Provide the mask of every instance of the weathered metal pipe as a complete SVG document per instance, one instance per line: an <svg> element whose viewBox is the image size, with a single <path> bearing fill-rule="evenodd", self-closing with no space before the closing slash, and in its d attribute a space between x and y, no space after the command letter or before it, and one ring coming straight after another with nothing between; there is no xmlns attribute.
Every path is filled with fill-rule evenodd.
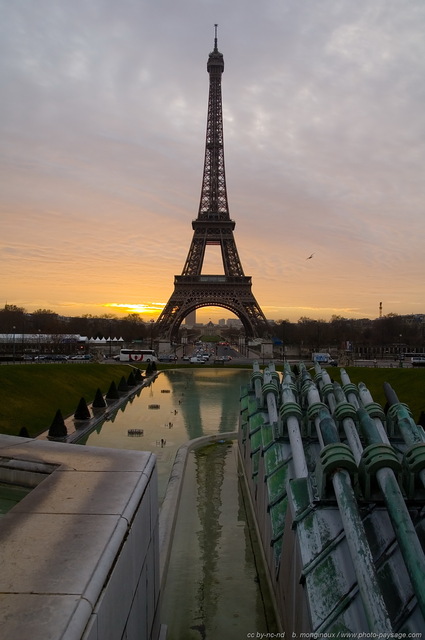
<svg viewBox="0 0 425 640"><path fill-rule="evenodd" d="M318 389L311 379L307 379L303 387L307 400L309 407L314 409L314 421L316 432L322 449L324 445L322 434L320 428L320 423L319 412L322 407L322 403ZM315 408L316 405L317 411Z"/></svg>
<svg viewBox="0 0 425 640"><path fill-rule="evenodd" d="M337 403L345 402L346 401L346 397L344 392L340 384L335 382L334 381L333 387L334 385L334 393Z"/></svg>
<svg viewBox="0 0 425 640"><path fill-rule="evenodd" d="M256 399L259 406L261 406L263 401L262 388L262 384L263 376L261 372L260 367L258 362L253 362L253 371L252 378L254 382L254 390Z"/></svg>
<svg viewBox="0 0 425 640"><path fill-rule="evenodd" d="M389 383L385 382L384 385L384 390L390 409L393 408L392 414L395 415L399 429L406 444L411 445L424 442L425 438L423 434L423 430L419 429L411 417L408 410L404 405L400 403L395 391L394 391Z"/></svg>
<svg viewBox="0 0 425 640"><path fill-rule="evenodd" d="M393 471L387 468L381 468L376 473L376 477L384 496L385 501L404 561L412 583L418 603L423 615L425 616L425 555L410 516Z"/></svg>
<svg viewBox="0 0 425 640"><path fill-rule="evenodd" d="M420 451L421 447L425 441L425 435L423 429L419 427L415 423L411 417L408 410L404 405L400 403L397 394L392 388L389 383L384 383L384 389L387 400L390 406L389 413L391 418L396 420L399 429L405 442L410 448L407 458L411 461L415 458L415 453L421 455ZM425 487L425 468L417 472L417 474L423 486Z"/></svg>
<svg viewBox="0 0 425 640"><path fill-rule="evenodd" d="M355 415L355 408L349 403L341 386L336 382L333 383L335 400L337 404L333 414L337 418L342 420L342 425L349 445L352 451L357 464L359 464L362 455L363 449L354 419Z"/></svg>
<svg viewBox="0 0 425 640"><path fill-rule="evenodd" d="M276 383L271 374L270 370L266 369L263 376L264 382L262 389L262 391L266 399L269 421L270 425L277 425L278 420L277 399L276 401L279 392L278 387Z"/></svg>
<svg viewBox="0 0 425 640"><path fill-rule="evenodd" d="M357 387L351 381L345 369L341 368L340 373L341 380L343 384L344 392L347 396L347 400L356 408L360 406L357 395L358 391Z"/></svg>
<svg viewBox="0 0 425 640"><path fill-rule="evenodd" d="M289 385L293 385L293 379L291 373L292 372L285 371L284 374L283 383Z"/></svg>
<svg viewBox="0 0 425 640"><path fill-rule="evenodd" d="M289 415L286 419L289 439L290 441L294 467L295 478L308 477L308 469L306 461L299 422L298 418L294 415ZM296 399L290 384L284 383L282 386L282 402L283 412L285 409L285 405L290 406L296 404ZM286 375L284 379L288 379Z"/></svg>
<svg viewBox="0 0 425 640"><path fill-rule="evenodd" d="M306 368L304 363L300 361L299 366L300 374L302 382L303 383L308 380L312 380L312 378L309 372Z"/></svg>
<svg viewBox="0 0 425 640"><path fill-rule="evenodd" d="M389 615L383 598L374 565L372 555L358 508L348 471L344 470L339 470L331 477L348 545L353 562L360 592L371 632L379 632L379 634L390 634L393 630Z"/></svg>
<svg viewBox="0 0 425 640"><path fill-rule="evenodd" d="M284 363L283 371L284 377L285 379L288 375L289 376L291 377L291 381L294 382L296 378L296 374L292 371L290 364L287 362Z"/></svg>
<svg viewBox="0 0 425 640"><path fill-rule="evenodd" d="M334 421L328 411L323 409L319 413L320 423L319 421L319 426L322 436L323 442L325 446L333 443L340 442L339 434Z"/></svg>
<svg viewBox="0 0 425 640"><path fill-rule="evenodd" d="M388 382L384 382L384 392L389 405L397 404L399 401L398 397L395 391Z"/></svg>
<svg viewBox="0 0 425 640"><path fill-rule="evenodd" d="M386 466L376 470L376 479L381 490L407 570L414 588L420 609L425 617L425 555L417 535L396 477L392 468ZM375 422L369 415L366 409L360 407L358 411L361 431L368 445L376 445L384 443Z"/></svg>
<svg viewBox="0 0 425 640"><path fill-rule="evenodd" d="M322 369L317 362L315 366L319 368L319 370L316 377L318 386L324 402L328 404L332 414L336 406L336 402L333 390L333 386L332 381L326 369Z"/></svg>
<svg viewBox="0 0 425 640"><path fill-rule="evenodd" d="M384 442L375 422L370 416L366 409L362 407L357 410L357 414L359 418L359 423L361 431L368 445L371 444L383 443Z"/></svg>
<svg viewBox="0 0 425 640"><path fill-rule="evenodd" d="M317 388L312 381L311 381L307 389L307 396L308 404L311 405L315 403L321 403L321 398L319 392Z"/></svg>
<svg viewBox="0 0 425 640"><path fill-rule="evenodd" d="M374 420L383 442L390 445L390 441L387 434L382 421L385 417L384 411L381 406L373 401L373 398L368 389L364 383L360 382L358 386L359 391L359 395L361 402L370 415Z"/></svg>
<svg viewBox="0 0 425 640"><path fill-rule="evenodd" d="M349 473L346 469L339 467L332 473L332 482L346 538L353 564L369 627L370 632L390 633L392 629L391 623L378 581L370 548L357 503ZM320 428L323 440L327 445L340 442L340 440L336 426L327 409L323 409L319 412L320 420Z"/></svg>
<svg viewBox="0 0 425 640"><path fill-rule="evenodd" d="M333 383L329 374L326 370L323 370L322 377L323 389L326 394L326 401L329 405L331 412L335 411L336 405L336 399L334 394Z"/></svg>

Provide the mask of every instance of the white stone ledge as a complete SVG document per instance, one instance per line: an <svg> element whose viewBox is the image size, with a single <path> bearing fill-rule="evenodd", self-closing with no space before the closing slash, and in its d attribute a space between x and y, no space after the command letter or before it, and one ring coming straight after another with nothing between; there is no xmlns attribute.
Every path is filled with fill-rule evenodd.
<svg viewBox="0 0 425 640"><path fill-rule="evenodd" d="M82 446L0 435L0 461L5 471L31 469L51 472L0 520L0 623L2 637L38 640L80 640L87 627L89 640L106 640L96 634L110 614L102 604L108 589L115 592L107 596L114 601L114 619L134 623L138 618L146 620L148 611L134 611L131 606L137 597L123 598L120 586L111 579L116 567L124 576L135 570L133 558L146 554L138 563L139 571L147 564L152 567L151 584L159 580L155 573L157 546L153 541L157 535L158 517L156 458L153 453ZM109 638L121 637L125 632L124 628L110 630ZM134 576L134 589L138 588L140 577ZM159 586L153 591L157 600Z"/></svg>

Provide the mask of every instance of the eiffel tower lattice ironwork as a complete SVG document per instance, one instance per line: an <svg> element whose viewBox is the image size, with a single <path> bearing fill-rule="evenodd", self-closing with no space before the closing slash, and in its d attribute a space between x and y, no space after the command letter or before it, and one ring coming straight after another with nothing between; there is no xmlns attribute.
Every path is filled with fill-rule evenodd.
<svg viewBox="0 0 425 640"><path fill-rule="evenodd" d="M221 79L224 68L223 54L217 50L217 25L215 25L214 51L209 54L207 68L209 75L209 94L204 169L199 210L197 219L192 221L193 237L186 261L181 275L174 278L174 291L156 323L155 331L157 335L175 341L179 327L186 316L198 308L219 306L227 309L236 315L242 322L246 336L259 337L267 334L269 329L267 321L251 290L252 284L251 277L244 274L233 234L235 222L230 219L227 196L224 159L222 102L221 89ZM224 271L224 275L201 275L207 245L220 245Z"/></svg>

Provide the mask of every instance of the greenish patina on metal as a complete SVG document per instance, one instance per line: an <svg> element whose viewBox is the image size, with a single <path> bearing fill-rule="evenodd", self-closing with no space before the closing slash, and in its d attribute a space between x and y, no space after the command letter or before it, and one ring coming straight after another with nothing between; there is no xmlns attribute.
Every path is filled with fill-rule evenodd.
<svg viewBox="0 0 425 640"><path fill-rule="evenodd" d="M371 480L375 478L387 507L408 572L414 586L420 608L425 617L425 556L413 523L406 505L402 490L402 463L399 459L395 450L391 445L383 443L376 425L365 409L359 408L358 412L360 420L360 427L368 446L364 449L360 466L360 476L363 481L363 491L366 497L370 498L372 494ZM398 426L405 442L409 445L424 447L420 435L420 430L411 420L408 408L397 403L392 405L389 410L392 418L396 417ZM422 464L425 460L425 455L418 466L423 468ZM408 493L412 494L411 487L408 486Z"/></svg>
<svg viewBox="0 0 425 640"><path fill-rule="evenodd" d="M268 503L270 507L279 501L285 496L286 492L286 487L288 472L288 464L280 467L268 478L266 482L268 493Z"/></svg>
<svg viewBox="0 0 425 640"><path fill-rule="evenodd" d="M281 443L275 441L271 447L266 450L263 454L265 467L265 479L272 474L273 474L275 470L288 461L288 452L282 447Z"/></svg>
<svg viewBox="0 0 425 640"><path fill-rule="evenodd" d="M263 369L256 363L249 389L251 401L241 403L241 416L249 411L249 428L245 429L242 416L239 444L246 476L255 478L249 487L270 575L284 630L289 634L309 633L326 634L342 632L379 634L379 638L391 638L395 632L411 633L425 630L425 563L421 540L425 539L425 431L415 424L408 407L399 402L393 389L385 389L390 407L388 412L374 400L364 384L354 385L344 369L340 369L340 382L332 380L328 371L317 364L309 371L301 361L294 369L286 362L279 381L273 364Z"/></svg>
<svg viewBox="0 0 425 640"><path fill-rule="evenodd" d="M288 503L286 497L270 507L271 531L271 545L273 546L277 541L281 539L283 534L286 514L287 506Z"/></svg>
<svg viewBox="0 0 425 640"><path fill-rule="evenodd" d="M261 430L262 446L262 450L264 451L268 449L274 442L275 437L274 432L273 426L268 423L262 426Z"/></svg>

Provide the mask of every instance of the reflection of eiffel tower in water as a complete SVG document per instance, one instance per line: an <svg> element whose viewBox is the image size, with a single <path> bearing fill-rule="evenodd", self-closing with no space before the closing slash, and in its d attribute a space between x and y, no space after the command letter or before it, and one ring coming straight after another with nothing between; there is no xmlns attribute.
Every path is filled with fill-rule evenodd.
<svg viewBox="0 0 425 640"><path fill-rule="evenodd" d="M197 489L197 508L200 525L197 535L199 543L202 579L199 584L196 602L196 620L198 624L192 628L202 631L209 627L217 612L217 567L219 556L220 539L222 535L222 527L220 520L222 501L221 497L226 459L225 454L221 448L214 448L207 451L195 450Z"/></svg>
<svg viewBox="0 0 425 640"><path fill-rule="evenodd" d="M235 401L235 395L233 386L228 384L229 371L226 371L226 376L222 376L223 371L205 370L204 375L191 379L189 383L187 374L180 380L172 375L172 372L164 372L169 378L173 393L181 402L179 409L183 417L186 427L189 440L205 435L203 416L212 406L219 421L219 428L213 430L222 433L237 430L239 410L238 400ZM185 389L189 389L190 401L185 398Z"/></svg>
<svg viewBox="0 0 425 640"><path fill-rule="evenodd" d="M197 219L192 222L194 233L182 274L174 278L174 291L156 323L156 332L158 336L176 341L178 330L184 318L197 309L209 306L217 306L225 308L236 315L242 322L246 336L253 337L262 336L269 332L267 321L251 290L251 276L245 276L238 253L233 233L235 222L230 219L227 197L224 161L222 102L221 95L221 77L224 70L224 56L217 50L217 33L215 33L214 50L209 54L207 69L210 79L204 169L200 205ZM220 245L224 271L224 275L201 275L206 249L208 245Z"/></svg>

